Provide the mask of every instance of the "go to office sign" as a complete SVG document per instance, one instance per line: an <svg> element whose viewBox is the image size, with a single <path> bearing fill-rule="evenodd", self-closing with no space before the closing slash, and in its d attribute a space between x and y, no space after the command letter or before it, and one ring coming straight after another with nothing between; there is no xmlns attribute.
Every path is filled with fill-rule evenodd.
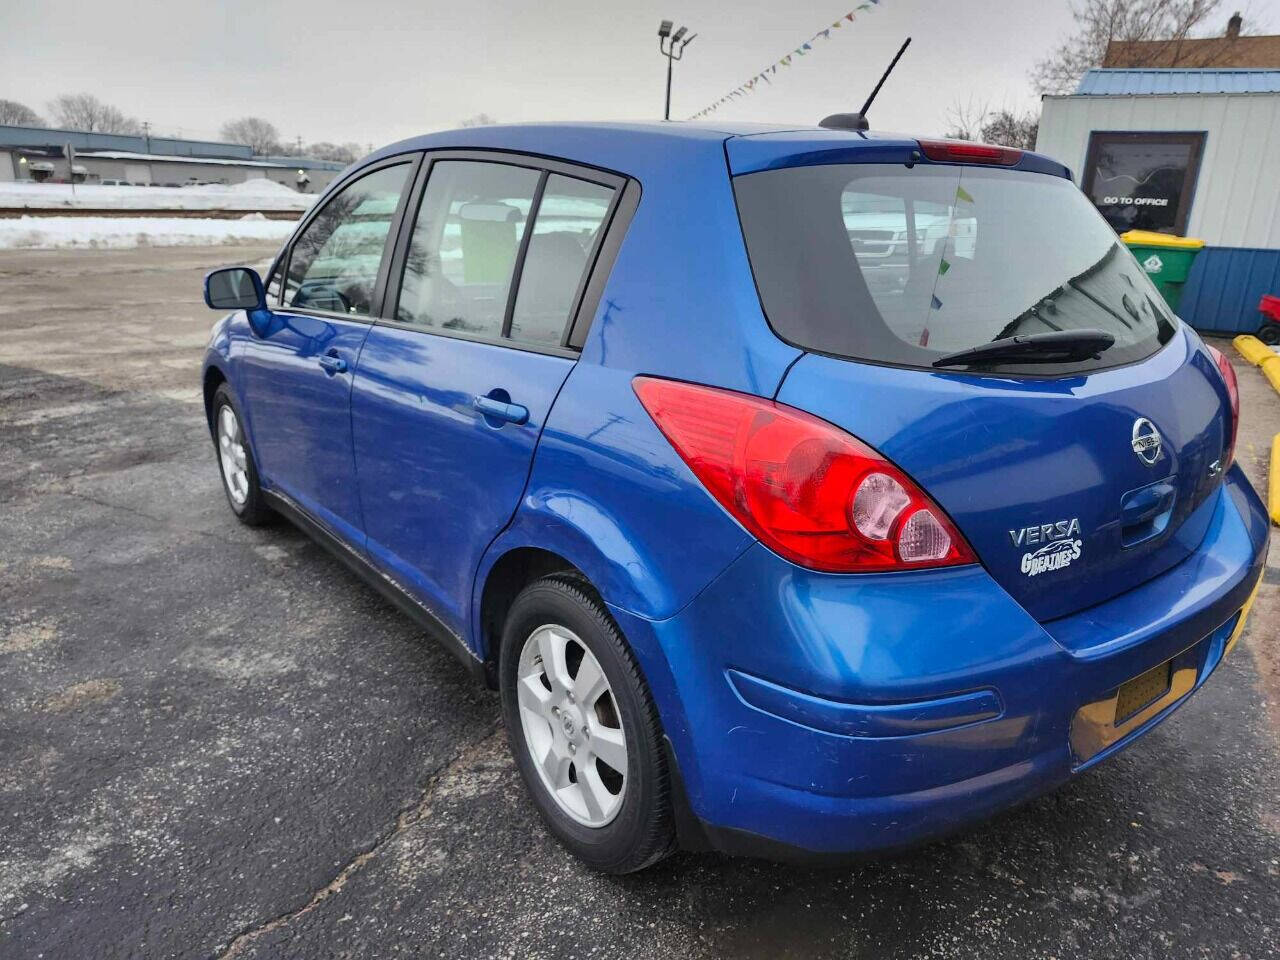
<svg viewBox="0 0 1280 960"><path fill-rule="evenodd" d="M1121 197L1109 196L1102 198L1102 204L1108 206L1142 206L1165 207L1169 205L1169 198L1141 197Z"/></svg>

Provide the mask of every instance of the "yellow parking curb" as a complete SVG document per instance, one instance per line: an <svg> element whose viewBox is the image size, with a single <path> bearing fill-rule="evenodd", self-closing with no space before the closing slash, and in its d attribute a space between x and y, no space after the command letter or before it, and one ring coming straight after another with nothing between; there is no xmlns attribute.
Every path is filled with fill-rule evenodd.
<svg viewBox="0 0 1280 960"><path fill-rule="evenodd" d="M1260 365L1260 369L1274 388L1280 392L1280 356L1273 354L1270 358L1264 360Z"/></svg>
<svg viewBox="0 0 1280 960"><path fill-rule="evenodd" d="M1280 433L1273 440L1270 460L1268 490L1268 505L1269 513L1273 523L1280 525Z"/></svg>
<svg viewBox="0 0 1280 960"><path fill-rule="evenodd" d="M1259 575L1251 594L1242 607L1235 627L1224 648L1223 657L1231 652L1244 630L1248 616L1260 590L1263 580L1263 576Z"/></svg>
<svg viewBox="0 0 1280 960"><path fill-rule="evenodd" d="M1277 357L1274 352L1254 336L1250 335L1241 335L1233 338L1233 343L1239 353L1250 363L1256 365L1261 365L1270 358Z"/></svg>

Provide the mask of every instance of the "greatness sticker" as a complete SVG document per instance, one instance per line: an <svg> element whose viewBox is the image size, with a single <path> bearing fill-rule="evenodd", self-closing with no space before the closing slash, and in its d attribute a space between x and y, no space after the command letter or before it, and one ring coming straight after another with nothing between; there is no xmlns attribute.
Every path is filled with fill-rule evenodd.
<svg viewBox="0 0 1280 960"><path fill-rule="evenodd" d="M1021 572L1028 576L1036 576L1042 573L1066 568L1082 555L1082 541L1078 539L1057 541L1047 545L1034 552L1025 553L1021 560Z"/></svg>

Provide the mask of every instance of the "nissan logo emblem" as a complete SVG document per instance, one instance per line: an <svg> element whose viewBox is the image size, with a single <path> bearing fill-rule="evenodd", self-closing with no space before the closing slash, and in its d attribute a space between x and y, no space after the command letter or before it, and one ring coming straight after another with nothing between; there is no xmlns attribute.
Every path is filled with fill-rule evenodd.
<svg viewBox="0 0 1280 960"><path fill-rule="evenodd" d="M1133 423L1131 445L1136 456L1145 464L1149 466L1154 465L1161 457L1162 439L1160 433L1150 420L1140 417Z"/></svg>

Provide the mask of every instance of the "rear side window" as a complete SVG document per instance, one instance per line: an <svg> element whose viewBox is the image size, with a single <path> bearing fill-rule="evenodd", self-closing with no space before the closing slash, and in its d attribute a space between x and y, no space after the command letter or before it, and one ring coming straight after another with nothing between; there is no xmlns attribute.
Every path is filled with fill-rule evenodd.
<svg viewBox="0 0 1280 960"><path fill-rule="evenodd" d="M750 259L766 315L779 336L805 349L872 362L927 367L939 356L1015 335L1089 328L1110 332L1117 341L1098 358L1063 364L1000 364L998 370L1045 374L1105 367L1145 358L1171 338L1174 327L1166 306L1138 264L1086 198L1069 181L1037 173L956 166L853 164L793 168L739 176L734 185Z"/></svg>
<svg viewBox="0 0 1280 960"><path fill-rule="evenodd" d="M372 300L390 229L411 165L406 163L380 169L354 181L326 203L293 243L285 285L286 305L368 317L373 311Z"/></svg>
<svg viewBox="0 0 1280 960"><path fill-rule="evenodd" d="M510 339L541 346L560 346L611 205L614 190L572 177L495 162L441 159L433 164L411 235L395 317L398 322L486 339Z"/></svg>
<svg viewBox="0 0 1280 960"><path fill-rule="evenodd" d="M487 337L501 335L514 268L540 179L538 170L495 163L463 161L434 162L410 240L396 318L400 322Z"/></svg>

